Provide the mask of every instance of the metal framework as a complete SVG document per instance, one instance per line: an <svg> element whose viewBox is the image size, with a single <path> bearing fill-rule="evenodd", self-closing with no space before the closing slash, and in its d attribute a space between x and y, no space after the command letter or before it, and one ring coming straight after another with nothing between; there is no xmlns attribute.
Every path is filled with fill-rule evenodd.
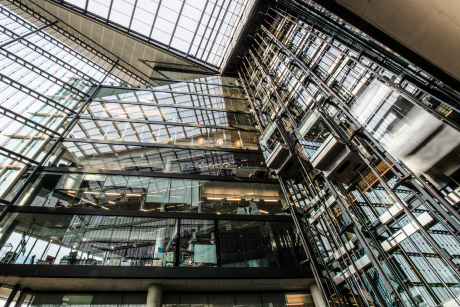
<svg viewBox="0 0 460 307"><path fill-rule="evenodd" d="M237 131L246 131L259 132L259 129L255 128L251 128L231 127L227 126L205 125L196 124L177 122L153 121L137 119L129 119L117 118L103 117L82 116L78 117L82 120L106 121L122 122L137 123L147 124L162 125L179 126L186 127L207 128L214 129L228 130Z"/></svg>
<svg viewBox="0 0 460 307"><path fill-rule="evenodd" d="M87 50L110 65L114 65L117 61L117 60L112 59L83 41L58 26L54 25L51 28L57 33L76 44ZM90 60L50 35L45 32L38 32L36 33L70 54L82 61L103 73L106 71L103 67ZM33 20L38 21L44 24L50 23L49 20L18 0L7 0L13 5L33 18ZM143 78L132 72L132 70L136 70L132 66L125 62L124 65L117 64L117 70L140 82L141 84L145 84L148 77ZM15 15L8 12L8 17L28 28L33 29L35 27L22 19L15 16Z"/></svg>
<svg viewBox="0 0 460 307"><path fill-rule="evenodd" d="M263 153L259 150L247 149L224 148L218 147L199 146L187 145L165 144L143 142L142 143L136 142L123 141L107 140L81 139L75 138L65 138L62 142L76 142L83 143L106 144L142 147L162 148L181 149L194 150L215 151L219 151L236 153L257 154ZM56 138L53 140L57 140Z"/></svg>
<svg viewBox="0 0 460 307"><path fill-rule="evenodd" d="M110 18L104 18L86 10L78 7L69 3L62 1L52 1L55 5L60 6L75 12L93 20L100 22L109 27L117 31L124 33L126 33L135 38L152 45L156 48L161 50L174 56L178 57L214 73L214 74L218 74L218 67L210 64L205 61L203 61L196 57L181 51L168 45L164 44L145 35L133 30L123 26L110 20ZM87 0L85 5L86 7L89 0ZM152 30L153 28L155 23L153 23ZM111 5L112 7L113 2L112 0Z"/></svg>
<svg viewBox="0 0 460 307"><path fill-rule="evenodd" d="M6 156L10 158L18 161L21 163L31 164L38 165L39 163L39 162L24 156L20 154L3 147L0 146L0 150L6 152Z"/></svg>
<svg viewBox="0 0 460 307"><path fill-rule="evenodd" d="M159 81L164 81L174 83L179 83L177 82L183 83L202 84L209 85L213 85L230 88L242 88L242 86L236 85L223 85L218 83L214 83L200 82L188 80L177 80L173 79L161 78L151 77L150 80Z"/></svg>
<svg viewBox="0 0 460 307"><path fill-rule="evenodd" d="M228 99L241 99L241 97L236 97L224 95L221 94L217 95L203 93L189 92L185 92L171 91L163 89L145 88L133 87L113 86L109 86L105 85L101 88L108 89L120 90L133 91L140 91L144 92L163 93L173 94L184 95L199 96L212 97L216 97Z"/></svg>
<svg viewBox="0 0 460 307"><path fill-rule="evenodd" d="M17 113L2 106L0 106L0 114L2 114L25 125L43 133L47 133L50 135L59 135L59 133L45 126Z"/></svg>
<svg viewBox="0 0 460 307"><path fill-rule="evenodd" d="M460 240L459 213L425 178L418 176L404 163L396 160L387 150L377 129L371 129L371 120L356 119L353 107L359 103L357 93L362 94L368 84L383 84L391 94L440 118L457 134L460 126L455 116L460 100L447 89L436 87L437 81L421 71L410 68L397 58L384 56L380 51L352 37L346 32L328 28L303 16L293 16L270 7L265 20L267 26L262 26L239 71L246 92L262 130L261 146L268 161L280 153L277 144L282 143L299 166L299 174L284 174L282 165L277 170L285 196L290 199L290 211L308 255L309 264L322 291L325 300L336 306L348 306L351 301L359 306L418 306L422 302L428 305L439 305L447 302L458 303L458 292L453 285L460 280L459 258L453 249L444 249L445 242L456 245ZM334 154L328 142L335 139L362 162L345 171L350 161L335 173L317 161ZM388 94L371 116L379 116L378 126L390 113L377 115L384 103L393 103ZM452 280L440 274L439 270L452 271ZM418 268L434 272L432 277L423 276ZM435 92L430 96L425 84L435 85ZM350 173L351 179L340 178L340 173ZM401 241L391 241L399 235L405 235ZM435 96L438 104L426 103ZM450 113L440 111L447 106Z"/></svg>
<svg viewBox="0 0 460 307"><path fill-rule="evenodd" d="M238 110L229 109L215 108L211 108L196 106L176 105L145 102L141 102L127 101L119 100L97 99L93 99L94 102L117 103L120 104L139 105L144 106L154 106L166 108L183 109L197 110L210 111L230 113L248 114L252 114L252 112L250 111Z"/></svg>
<svg viewBox="0 0 460 307"><path fill-rule="evenodd" d="M75 113L75 111L64 105L50 98L49 98L42 94L12 79L5 75L0 73L0 80L10 86L38 100L39 100L45 104L49 105L67 114Z"/></svg>
<svg viewBox="0 0 460 307"><path fill-rule="evenodd" d="M20 42L34 51L63 67L74 73L78 76L85 80L87 80L93 83L98 81L97 80L88 75L65 62L60 59L54 55L33 43L25 39L21 39ZM6 34L12 37L16 36L16 34L8 29L2 25L0 25L0 29ZM0 6L0 12L4 13L5 8ZM79 57L80 56L78 53L74 53ZM5 15L8 16L8 14Z"/></svg>

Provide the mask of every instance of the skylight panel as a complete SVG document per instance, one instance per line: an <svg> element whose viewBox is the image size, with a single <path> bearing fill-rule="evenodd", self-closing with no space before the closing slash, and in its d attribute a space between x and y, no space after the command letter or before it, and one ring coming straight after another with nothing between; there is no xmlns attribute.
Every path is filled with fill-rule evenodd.
<svg viewBox="0 0 460 307"><path fill-rule="evenodd" d="M119 25L121 31L130 31L138 36L142 36L147 40L159 43L162 47L171 48L184 53L192 57L217 67L222 66L229 54L229 48L233 48L238 32L242 27L241 22L245 22L247 16L255 1L251 0L64 0L64 1L84 11L90 12L108 21L114 26Z"/></svg>

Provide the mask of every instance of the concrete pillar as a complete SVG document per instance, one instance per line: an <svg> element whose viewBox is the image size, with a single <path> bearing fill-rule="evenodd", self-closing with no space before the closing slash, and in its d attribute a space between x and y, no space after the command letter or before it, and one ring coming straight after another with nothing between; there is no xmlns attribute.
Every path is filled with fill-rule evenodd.
<svg viewBox="0 0 460 307"><path fill-rule="evenodd" d="M154 284L156 283L149 285L147 296L146 307L161 307L162 305L162 298L163 286L160 284Z"/></svg>
<svg viewBox="0 0 460 307"><path fill-rule="evenodd" d="M310 289L311 297L315 306L316 307L325 307L327 306L326 302L325 302L322 294L321 291L316 282L314 282L310 285Z"/></svg>

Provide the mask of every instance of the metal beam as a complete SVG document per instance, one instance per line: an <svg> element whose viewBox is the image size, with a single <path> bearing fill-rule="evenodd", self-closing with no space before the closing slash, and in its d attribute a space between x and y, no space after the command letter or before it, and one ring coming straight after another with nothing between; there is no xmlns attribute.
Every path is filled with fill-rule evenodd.
<svg viewBox="0 0 460 307"><path fill-rule="evenodd" d="M340 97L339 97L335 91L331 90L329 86L319 77L301 60L290 50L282 43L278 39L275 35L274 35L267 29L262 25L261 28L269 37L289 58L293 62L297 64L301 71L311 78L318 87L324 94L326 97L331 96L345 108L348 108L348 106L344 100ZM392 82L386 80L380 76L378 76L380 81L386 84L405 98L412 102L426 111L434 115L443 119L445 123L454 129L460 132L460 125L449 118L446 117L440 113L436 110L429 107L421 101L397 86Z"/></svg>
<svg viewBox="0 0 460 307"><path fill-rule="evenodd" d="M20 288L20 284L16 284L13 288L8 297L4 305L4 307L10 307L10 305L13 301L16 295Z"/></svg>
<svg viewBox="0 0 460 307"><path fill-rule="evenodd" d="M248 114L252 114L252 112L250 111L234 110L227 109L211 108L200 107L194 106L185 106L174 104L167 104L149 103L133 101L125 101L113 100L97 99L93 99L93 102L115 103L124 104L139 105L150 106L154 106L166 108L185 109L199 110L208 111L222 112L231 113Z"/></svg>
<svg viewBox="0 0 460 307"><path fill-rule="evenodd" d="M224 13L221 19L219 16L220 15L223 8L224 7L225 0L224 1L221 5L221 7L218 15L215 19L215 23L219 20L220 20L219 26L212 42L205 61L209 61L208 60L211 54L212 48L213 50L215 43L216 45L216 40L219 36L220 31L228 12L229 5L233 2L230 0L227 5L228 6L224 9ZM206 43L205 48L204 46L202 55L203 56L210 41L211 36L210 36ZM214 23L211 33L214 31L215 24ZM245 8L241 8L242 11Z"/></svg>
<svg viewBox="0 0 460 307"><path fill-rule="evenodd" d="M150 80L159 81L164 81L174 83L189 83L196 84L213 85L223 87L240 89L244 87L241 86L233 85L225 85L217 83L198 82L196 81L184 80L172 79L162 78L150 77Z"/></svg>
<svg viewBox="0 0 460 307"><path fill-rule="evenodd" d="M23 35L11 40L4 43L0 45L0 48L2 48L8 45L26 37L32 34L36 33L54 25L57 24L58 21L57 21L52 22L52 23L45 26L39 28L27 33L28 34Z"/></svg>
<svg viewBox="0 0 460 307"><path fill-rule="evenodd" d="M83 98L89 96L88 94L68 83L63 81L30 62L20 57L5 49L0 46L0 54L1 54L17 63L22 66L29 69L34 72L65 88L66 88L76 95L80 95L82 99Z"/></svg>
<svg viewBox="0 0 460 307"><path fill-rule="evenodd" d="M64 61L60 59L53 54L31 42L25 39L22 39L18 41L24 45L28 47L42 56L47 58L48 60L52 61L74 73L83 79L85 79L91 82L97 82L97 80ZM2 25L0 25L0 31L12 37L18 36L14 32L9 30L9 29ZM0 11L5 10L5 7L0 7Z"/></svg>
<svg viewBox="0 0 460 307"><path fill-rule="evenodd" d="M62 111L68 113L76 113L75 111L59 103L52 99L47 97L40 93L16 81L12 79L7 76L0 73L0 81L1 81L27 94L44 103Z"/></svg>
<svg viewBox="0 0 460 307"><path fill-rule="evenodd" d="M25 162L23 161L20 160L24 160L32 164L38 165L40 163L38 162L20 154L8 149L1 146L0 145L0 150L5 152L7 153L6 155L7 157L20 162L23 163ZM24 163L27 164L29 163Z"/></svg>
<svg viewBox="0 0 460 307"><path fill-rule="evenodd" d="M74 73L83 79L85 79L93 83L98 81L97 80L64 61L60 59L51 53L31 42L25 39L21 39L19 42L51 61L52 61ZM2 25L0 25L0 30L4 33L12 37L16 36L18 35L8 29ZM0 13L1 11L6 9L0 6Z"/></svg>
<svg viewBox="0 0 460 307"><path fill-rule="evenodd" d="M136 147L146 147L161 148L180 149L193 150L216 151L236 153L259 154L263 153L260 150L242 149L216 147L214 147L187 145L162 144L158 143L140 142L120 141L101 139L102 140L90 139L68 138L64 138L62 142L87 143L97 144L118 145ZM58 138L53 138L54 141Z"/></svg>
<svg viewBox="0 0 460 307"><path fill-rule="evenodd" d="M4 221L3 220L14 205L19 199L22 195L24 191L28 188L30 183L34 180L35 176L39 171L40 167L46 162L57 147L61 145L61 142L74 126L74 124L78 122L79 116L83 113L87 106L91 101L100 89L101 84L111 75L113 70L118 63L118 60L105 75L99 84L99 87L86 99L77 112L72 110L73 113L75 113L59 136L42 157L37 167L32 171L24 182L22 186L17 190L14 196L11 201L0 214L0 222Z"/></svg>
<svg viewBox="0 0 460 307"><path fill-rule="evenodd" d="M111 28L117 31L133 37L151 45L160 50L164 52L192 63L216 74L218 73L218 67L217 67L190 55L170 46L153 39L141 33L134 30L128 28L110 20L88 11L85 12L85 10L79 7L63 1L53 0L48 1L59 7L63 7L76 13L76 14L80 14L87 18L98 22L102 22L106 26Z"/></svg>
<svg viewBox="0 0 460 307"><path fill-rule="evenodd" d="M141 59L137 59L140 61L151 68L152 69L159 71L174 72L182 73L195 74L207 75L211 76L215 75L219 75L219 73L215 71L210 72L208 71L202 71L186 69L178 68L165 67L161 66L157 66L153 67L148 64L149 61ZM166 63L164 64L169 64L167 63Z"/></svg>
<svg viewBox="0 0 460 307"><path fill-rule="evenodd" d="M316 0L315 2L327 10L338 16L345 21L376 40L383 45L389 48L398 54L407 59L436 78L444 82L451 87L455 89L460 88L460 81L456 79L418 54L402 44L362 18L358 15L352 12L334 0ZM280 0L278 4L292 11L304 15L311 15L312 18L318 19L322 18L330 27L333 27L345 32L350 37L355 37L355 34L340 21L336 21L329 17L326 11L322 12L308 5L306 1L302 1L302 4L294 5L292 1ZM376 43L372 42L372 48L376 49L390 57L394 57L392 53Z"/></svg>
<svg viewBox="0 0 460 307"><path fill-rule="evenodd" d="M81 116L80 117L81 120L107 121L120 122L141 123L148 124L161 125L180 126L187 127L206 128L226 130L241 131L256 132L260 132L260 130L256 128L249 128L231 127L227 126L205 125L187 123L173 122L157 121L153 121L137 119L125 119L119 118L103 117Z"/></svg>
<svg viewBox="0 0 460 307"><path fill-rule="evenodd" d="M188 49L187 53L190 54L191 49L197 33L199 28L200 28L203 17L204 16L207 9L207 7L210 1L208 0L206 2L206 4L201 14L200 18L198 22L198 25L195 31ZM161 3L161 0L160 1Z"/></svg>
<svg viewBox="0 0 460 307"><path fill-rule="evenodd" d="M184 6L186 1L184 0L182 3L177 19L175 23L173 31L171 35L171 38L168 45L171 46L172 40L173 42L174 37L179 21L181 17ZM136 0L136 4L137 2L137 0Z"/></svg>
<svg viewBox="0 0 460 307"><path fill-rule="evenodd" d="M111 65L117 65L117 69L129 76L129 77L141 82L143 84L147 82L148 76L144 74L146 78L142 78L125 67L116 63L118 62L112 59L75 36L58 26L55 25L51 28L66 38L82 47ZM43 32L37 32L38 35L59 47L89 65L98 70L105 75L106 69L91 60L90 60L53 37ZM49 22L49 20L18 0L6 0L9 2L43 23ZM31 27L31 25L16 17L16 21L13 17L8 16L25 27ZM121 81L122 79L114 75L112 77ZM136 70L133 66L125 62L127 66L133 67Z"/></svg>
<svg viewBox="0 0 460 307"><path fill-rule="evenodd" d="M271 183L279 183L278 179L251 177L222 176L203 175L189 174L181 174L157 172L130 171L126 171L95 169L86 168L66 167L47 167L43 166L41 167L37 167L40 171L47 172L73 173L90 174L101 174L119 176L127 176L150 177L165 178L186 179L219 181L236 182L248 182Z"/></svg>
<svg viewBox="0 0 460 307"><path fill-rule="evenodd" d="M0 114L2 114L25 125L30 127L40 132L45 133L49 133L55 135L59 135L59 133L51 129L32 120L13 111L2 106L0 106Z"/></svg>
<svg viewBox="0 0 460 307"><path fill-rule="evenodd" d="M197 219L197 213L165 211L167 212L154 211L120 210L108 210L96 207L88 208L78 208L46 207L30 206L26 207L22 206L15 206L10 212L44 214L76 215L118 216L126 217L161 218L167 218L176 219L180 218L187 219ZM273 221L292 222L292 219L290 215L248 215L226 214L216 215L218 214L200 213L198 218L201 220L222 220L259 221ZM217 178L221 176L213 176Z"/></svg>
<svg viewBox="0 0 460 307"><path fill-rule="evenodd" d="M263 74L265 78L271 85L274 94L282 108L284 110L290 121L295 130L297 128L297 124L295 120L292 117L288 109L287 109L286 105L278 91L278 87L277 84L273 79L266 71L263 65L257 58L253 52L249 49L249 53L256 64L259 68L260 70Z"/></svg>
<svg viewBox="0 0 460 307"><path fill-rule="evenodd" d="M65 51L91 67L103 73L105 70L103 67L87 58L59 40L49 35L45 32L36 32L41 38L46 40L50 43ZM33 25L14 15L9 11L3 7L0 7L0 12L4 15L13 20L20 25L29 29L33 29ZM39 15L34 11L30 10L28 7L21 3L19 3L20 9L25 10L30 14L36 14L32 16L39 18L38 19L46 23L47 19ZM18 5L15 0L7 0L16 6ZM60 29L63 31L60 27L56 26L52 30ZM7 30L14 35L18 35L11 31ZM64 35L66 38L70 38L68 36ZM89 50L92 53L98 55L90 50ZM26 40L22 40L23 43ZM64 34L63 32L59 34ZM75 42L78 44L78 42L74 41Z"/></svg>
<svg viewBox="0 0 460 307"><path fill-rule="evenodd" d="M160 89L144 88L131 87L115 86L109 86L105 85L101 87L103 88L101 89L115 89L128 91L142 91L147 92L162 93L166 93L180 95L192 95L197 96L216 97L230 99L244 99L246 98L239 97L235 97L224 95L211 94L197 93L192 92L172 91L164 90Z"/></svg>

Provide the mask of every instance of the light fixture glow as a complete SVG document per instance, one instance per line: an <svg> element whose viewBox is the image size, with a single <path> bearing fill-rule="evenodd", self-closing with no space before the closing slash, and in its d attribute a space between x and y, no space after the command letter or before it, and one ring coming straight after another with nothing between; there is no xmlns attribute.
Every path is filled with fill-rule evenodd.
<svg viewBox="0 0 460 307"><path fill-rule="evenodd" d="M207 198L207 200L222 200L222 198Z"/></svg>
<svg viewBox="0 0 460 307"><path fill-rule="evenodd" d="M221 139L218 139L216 142L217 146L222 146L224 143L225 142Z"/></svg>
<svg viewBox="0 0 460 307"><path fill-rule="evenodd" d="M274 199L271 200L267 199L263 201L266 202L278 202L278 200L272 200Z"/></svg>
<svg viewBox="0 0 460 307"><path fill-rule="evenodd" d="M198 141L199 146L200 145L204 145L205 143L205 139L203 138L199 138Z"/></svg>

